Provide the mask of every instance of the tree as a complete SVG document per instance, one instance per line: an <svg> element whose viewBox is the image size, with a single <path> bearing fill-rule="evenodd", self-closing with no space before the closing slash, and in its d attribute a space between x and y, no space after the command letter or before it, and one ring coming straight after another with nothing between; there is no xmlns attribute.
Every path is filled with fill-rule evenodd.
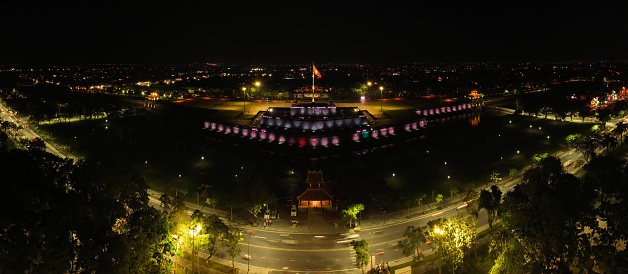
<svg viewBox="0 0 628 274"><path fill-rule="evenodd" d="M33 138L27 142L26 147L30 150L35 150L44 151L46 146L45 142L39 138Z"/></svg>
<svg viewBox="0 0 628 274"><path fill-rule="evenodd" d="M416 199L417 203L418 207L419 206L423 205L423 200L427 197L425 193L419 193ZM425 213L425 210L424 211Z"/></svg>
<svg viewBox="0 0 628 274"><path fill-rule="evenodd" d="M628 124L623 121L621 121L617 123L615 128L614 131L618 133L620 137L620 142L623 142L623 137L624 133L628 130Z"/></svg>
<svg viewBox="0 0 628 274"><path fill-rule="evenodd" d="M530 273L533 271L527 271L525 266L527 262L526 256L521 255L526 253L526 251L516 239L511 239L507 245L505 245L504 251L500 253L490 271L490 274L495 274L508 273L512 274L525 273Z"/></svg>
<svg viewBox="0 0 628 274"><path fill-rule="evenodd" d="M581 138L582 135L579 133L574 133L576 134L571 134L565 137L565 140L569 146L570 148L572 143L573 143L580 138Z"/></svg>
<svg viewBox="0 0 628 274"><path fill-rule="evenodd" d="M493 183L497 183L497 182L502 180L502 178L498 176L501 174L495 171L497 170L493 170L490 176L491 181L493 181Z"/></svg>
<svg viewBox="0 0 628 274"><path fill-rule="evenodd" d="M240 255L242 247L239 243L244 239L241 238L242 232L234 228L230 227L227 232L222 239L222 246L226 247L227 253L232 259L232 268L236 269L235 268L234 260L236 256Z"/></svg>
<svg viewBox="0 0 628 274"><path fill-rule="evenodd" d="M484 189L480 192L479 201L479 208L483 208L487 210L489 228L490 228L492 232L492 224L495 219L501 200L501 196L502 192L496 185L492 185L490 192Z"/></svg>
<svg viewBox="0 0 628 274"><path fill-rule="evenodd" d="M253 218L253 224L255 224L257 215L261 212L262 208L266 208L266 204L254 204L250 206L247 209L250 214L252 214Z"/></svg>
<svg viewBox="0 0 628 274"><path fill-rule="evenodd" d="M350 244L352 245L356 253L356 261L357 267L361 268L363 274L365 273L364 269L364 265L368 263L370 258L369 251L369 244L366 240L362 239L363 240L357 241L353 240Z"/></svg>
<svg viewBox="0 0 628 274"><path fill-rule="evenodd" d="M616 137L613 134L609 133L605 133L600 136L601 137L600 141L600 145L606 147L606 151L608 152L609 148L612 147L616 147L618 144Z"/></svg>
<svg viewBox="0 0 628 274"><path fill-rule="evenodd" d="M458 195L459 193L459 191L457 187L453 187L455 188L450 189L450 197L453 197Z"/></svg>
<svg viewBox="0 0 628 274"><path fill-rule="evenodd" d="M565 172L559 159L550 156L535 164L525 172L522 183L506 194L500 207L500 216L503 225L517 240L526 252L520 255L528 257L531 272L537 273L546 272L563 272L568 271L575 261L586 262L590 257L589 233L585 231L585 227L596 228L597 222L592 206L594 197L593 192L583 186L573 174ZM584 268L584 262L577 267Z"/></svg>
<svg viewBox="0 0 628 274"><path fill-rule="evenodd" d="M364 205L362 204L352 204L347 207L347 209L343 209L341 212L342 214L342 218L345 220L349 220L349 227L352 227L352 220L357 220L357 215L360 211L364 210Z"/></svg>
<svg viewBox="0 0 628 274"><path fill-rule="evenodd" d="M532 158L533 162L538 162L545 158L550 154L546 152L547 153L535 153Z"/></svg>
<svg viewBox="0 0 628 274"><path fill-rule="evenodd" d="M475 244L475 240L477 228L473 224L469 217L458 214L459 215L427 224L430 228L429 233L432 242L438 245L439 254L444 261L450 265L453 274L456 269L463 265L465 251L469 250L471 246Z"/></svg>
<svg viewBox="0 0 628 274"><path fill-rule="evenodd" d="M0 211L0 225L3 229L0 238L0 257L3 272L13 273L32 272L52 273L81 272L119 273L123 272L150 273L165 271L170 263L166 255L173 251L171 228L165 215L154 209L148 203L147 185L143 178L131 169L117 167L108 161L92 162L75 162L68 159L63 159L42 151L13 150L7 153L0 153L0 173L4 174L2 181L5 190L0 193L0 204L5 210Z"/></svg>
<svg viewBox="0 0 628 274"><path fill-rule="evenodd" d="M510 178L511 178L517 174L517 169L515 168L509 168L508 170Z"/></svg>
<svg viewBox="0 0 628 274"><path fill-rule="evenodd" d="M205 220L203 224L203 231L207 231L208 239L206 248L209 253L209 255L206 260L209 261L212 256L216 253L220 244L221 239L225 237L229 232L229 227L220 219L218 215L214 214L208 216Z"/></svg>
<svg viewBox="0 0 628 274"><path fill-rule="evenodd" d="M427 243L426 236L421 227L408 226L404 232L403 236L406 237L403 241L399 241L398 245L402 247L402 253L406 256L411 256L413 255L416 261L420 261L423 256L420 247L421 244Z"/></svg>
<svg viewBox="0 0 628 274"><path fill-rule="evenodd" d="M593 243L592 252L597 265L601 266L610 273L623 273L628 271L626 261L628 253L625 249L619 250L620 243L628 240L628 221L625 217L625 213L628 209L627 197L628 187L626 183L628 176L628 171L625 159L608 156L603 156L591 160L584 168L586 172L582 177L585 187L593 190L593 192L598 194L595 200L597 206L595 208L595 215L605 222L605 226L600 226L596 227L592 239Z"/></svg>
<svg viewBox="0 0 628 274"><path fill-rule="evenodd" d="M441 194L437 194L435 198L435 200L438 204L439 203L443 200L443 195Z"/></svg>
<svg viewBox="0 0 628 274"><path fill-rule="evenodd" d="M577 151L583 155L583 157L587 163L596 155L596 151L595 151L597 148L599 143L596 137L592 135L590 135L582 138L578 141L575 143L575 147L576 151Z"/></svg>
<svg viewBox="0 0 628 274"><path fill-rule="evenodd" d="M588 105L584 105L580 108L579 112L580 118L581 116L583 123L587 117L591 117L595 114Z"/></svg>
<svg viewBox="0 0 628 274"><path fill-rule="evenodd" d="M608 121L610 121L612 118L612 112L610 109L606 108L600 108L602 109L598 109L596 115L598 119L602 125L603 128L605 128Z"/></svg>

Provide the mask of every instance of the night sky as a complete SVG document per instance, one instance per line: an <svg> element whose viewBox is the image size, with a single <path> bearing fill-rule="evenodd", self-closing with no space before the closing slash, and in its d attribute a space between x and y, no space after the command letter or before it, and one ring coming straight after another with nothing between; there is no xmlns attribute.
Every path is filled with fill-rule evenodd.
<svg viewBox="0 0 628 274"><path fill-rule="evenodd" d="M0 64L15 64L147 63L152 64L211 63L270 64L317 63L397 63L430 62L584 60L628 60L628 23L624 6L590 4L575 1L562 4L531 5L528 1L481 4L477 0L458 5L452 1L428 1L442 4L426 4L421 1L232 1L86 1L54 1L5 0L0 3Z"/></svg>

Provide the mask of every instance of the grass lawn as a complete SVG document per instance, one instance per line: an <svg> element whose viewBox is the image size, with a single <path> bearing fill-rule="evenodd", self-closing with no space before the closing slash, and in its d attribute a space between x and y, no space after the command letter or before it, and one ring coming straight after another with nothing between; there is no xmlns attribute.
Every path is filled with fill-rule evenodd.
<svg viewBox="0 0 628 274"><path fill-rule="evenodd" d="M373 189L380 185L392 193L440 193L447 197L451 188L456 187L462 192L467 186L488 184L491 171L499 172L501 177L507 177L509 168L519 170L531 162L531 157L536 153L553 152L565 146L564 136L574 133L586 133L592 128L590 124L563 122L524 116L508 116L487 112L473 114L443 122L436 122L430 127L421 131L425 138L407 142L398 142L386 149L374 151L358 156L350 153L329 159L314 161L296 158L290 159L278 154L235 147L229 144L213 142L203 139L202 121L211 117L230 119L241 112L239 102L212 100L204 100L200 103L193 101L185 104L206 104L204 109L183 108L177 105L171 106L174 110L158 110L148 113L147 119L116 121L100 119L75 121L70 123L42 124L38 130L51 134L55 141L70 148L73 154L95 157L110 157L123 164L137 169L146 179L151 188L175 196L174 187L187 189L186 201L196 201L196 189L202 184L212 185L213 190L228 188L235 175L254 177L269 183L278 196L299 195L296 190L304 181L307 170L323 170L336 194L348 195L359 189ZM386 111L393 115L409 114L408 107L419 107L420 103L390 100L385 102ZM269 102L257 103L247 102L247 107L264 109ZM377 102L367 102L374 108L378 106ZM369 195L369 190L360 192ZM358 199L369 199L365 196Z"/></svg>

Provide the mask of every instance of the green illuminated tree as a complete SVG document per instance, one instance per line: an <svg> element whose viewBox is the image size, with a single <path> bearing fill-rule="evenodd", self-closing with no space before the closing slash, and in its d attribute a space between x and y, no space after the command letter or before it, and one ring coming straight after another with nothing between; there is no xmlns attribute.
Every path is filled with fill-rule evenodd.
<svg viewBox="0 0 628 274"><path fill-rule="evenodd" d="M500 176L499 178L500 174L501 173L499 173L495 170L493 170L490 176L491 182L492 180L495 184L496 183L498 182L503 179Z"/></svg>
<svg viewBox="0 0 628 274"><path fill-rule="evenodd" d="M503 273L514 274L533 273L530 271L526 271L526 262L527 258L522 254L526 254L524 249L519 242L515 239L511 239L505 247L504 251L499 255L495 261L495 263L491 269L489 274L501 274Z"/></svg>
<svg viewBox="0 0 628 274"><path fill-rule="evenodd" d="M364 205L362 204L352 204L347 207L347 209L343 209L341 212L342 214L342 218L345 220L349 220L349 227L352 227L352 222L353 220L357 220L357 215L360 211L364 210Z"/></svg>
<svg viewBox="0 0 628 274"><path fill-rule="evenodd" d="M451 188L449 192L450 192L450 197L453 197L458 195L459 193L459 189L456 187L452 187L454 188Z"/></svg>
<svg viewBox="0 0 628 274"><path fill-rule="evenodd" d="M545 158L550 154L546 152L547 153L535 153L532 158L533 162L538 162Z"/></svg>
<svg viewBox="0 0 628 274"><path fill-rule="evenodd" d="M453 274L456 269L462 266L464 262L465 251L470 250L471 246L475 245L476 232L477 228L470 219L470 217L459 214L456 216L434 222L427 224L431 227L429 231L430 238L432 239L432 245L437 245L441 257L451 268Z"/></svg>
<svg viewBox="0 0 628 274"><path fill-rule="evenodd" d="M363 274L365 273L364 269L364 265L368 264L370 258L369 251L369 244L366 240L362 239L363 240L357 241L353 240L350 244L352 245L356 253L356 261L357 267L361 268Z"/></svg>
<svg viewBox="0 0 628 274"><path fill-rule="evenodd" d="M253 224L255 224L257 215L261 212L262 209L266 207L266 204L253 204L248 207L247 210L253 217Z"/></svg>
<svg viewBox="0 0 628 274"><path fill-rule="evenodd" d="M565 137L565 140L568 144L570 148L571 146L571 144L575 142L577 140L583 136L579 133L575 133L577 134L571 134Z"/></svg>
<svg viewBox="0 0 628 274"><path fill-rule="evenodd" d="M438 203L440 203L443 199L444 198L442 194L437 194L435 198L435 201Z"/></svg>
<svg viewBox="0 0 628 274"><path fill-rule="evenodd" d="M234 260L236 256L240 256L242 249L242 245L238 244L243 240L241 236L242 236L242 232L240 230L230 227L227 232L222 239L222 246L226 247L227 253L232 259L232 268L236 269L235 268Z"/></svg>

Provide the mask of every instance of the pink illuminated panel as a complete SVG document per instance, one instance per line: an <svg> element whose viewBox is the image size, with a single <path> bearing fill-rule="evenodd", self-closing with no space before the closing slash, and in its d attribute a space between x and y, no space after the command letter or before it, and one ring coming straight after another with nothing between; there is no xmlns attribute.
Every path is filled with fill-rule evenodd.
<svg viewBox="0 0 628 274"><path fill-rule="evenodd" d="M322 146L327 147L329 145L329 141L327 137L323 137L322 139L321 137L320 143Z"/></svg>

